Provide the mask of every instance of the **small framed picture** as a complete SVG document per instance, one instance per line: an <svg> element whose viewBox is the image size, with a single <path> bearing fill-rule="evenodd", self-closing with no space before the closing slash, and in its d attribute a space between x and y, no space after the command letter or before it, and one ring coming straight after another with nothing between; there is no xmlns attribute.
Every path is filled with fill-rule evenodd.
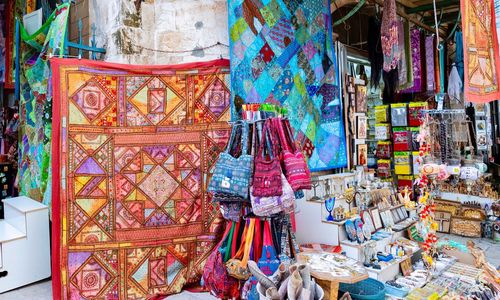
<svg viewBox="0 0 500 300"><path fill-rule="evenodd" d="M395 223L395 221L393 217L390 209L380 213L383 224L385 228L391 228Z"/></svg>
<svg viewBox="0 0 500 300"><path fill-rule="evenodd" d="M408 218L408 214L405 208L404 207L400 207L398 211L399 211L402 218L403 219L404 219Z"/></svg>
<svg viewBox="0 0 500 300"><path fill-rule="evenodd" d="M374 208L370 211L373 222L373 224L375 228L375 230L378 230L382 228L383 226L381 219L380 213L378 208Z"/></svg>
<svg viewBox="0 0 500 300"><path fill-rule="evenodd" d="M401 207L397 209L396 210L396 211L399 217L400 221L404 220L405 219L407 218L405 216L401 209Z"/></svg>
<svg viewBox="0 0 500 300"><path fill-rule="evenodd" d="M361 144L357 145L357 164L361 166L366 166L368 161L368 148L366 144Z"/></svg>
<svg viewBox="0 0 500 300"><path fill-rule="evenodd" d="M361 113L366 113L367 111L367 87L364 85L357 85L355 86L356 94L356 112Z"/></svg>
<svg viewBox="0 0 500 300"><path fill-rule="evenodd" d="M371 233L374 233L376 230L375 225L374 227L373 219L369 211L366 210L362 212L362 219L365 227L366 225L370 230Z"/></svg>
<svg viewBox="0 0 500 300"><path fill-rule="evenodd" d="M360 115L362 116L357 116L356 136L357 139L366 139L367 137L367 117L364 115Z"/></svg>
<svg viewBox="0 0 500 300"><path fill-rule="evenodd" d="M478 150L486 150L488 145L487 134L486 125L486 121L484 120L476 120L476 139Z"/></svg>
<svg viewBox="0 0 500 300"><path fill-rule="evenodd" d="M395 223L399 223L400 219L400 217L398 213L397 209L391 209L390 212Z"/></svg>
<svg viewBox="0 0 500 300"><path fill-rule="evenodd" d="M408 258L404 260L400 263L401 270L404 276L409 276L413 271L413 267L411 263L411 258Z"/></svg>

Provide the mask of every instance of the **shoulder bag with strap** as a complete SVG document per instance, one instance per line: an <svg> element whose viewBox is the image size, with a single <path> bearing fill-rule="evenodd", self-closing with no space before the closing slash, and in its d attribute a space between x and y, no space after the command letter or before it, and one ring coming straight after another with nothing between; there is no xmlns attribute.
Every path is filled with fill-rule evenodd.
<svg viewBox="0 0 500 300"><path fill-rule="evenodd" d="M219 244L215 248L208 258L204 268L203 277L204 285L209 289L211 294L220 299L229 299L238 298L240 293L239 288L239 281L229 275L226 269L223 256L223 252L227 244L232 244L229 240L229 235L232 229L234 233L233 223L231 222L226 228L224 235Z"/></svg>
<svg viewBox="0 0 500 300"><path fill-rule="evenodd" d="M296 146L293 140L293 137L290 125L288 120L284 120L276 117L273 121L279 133L280 140L282 147L282 152L285 175L293 190L297 191L301 189L311 189L311 184L310 171L308 167L303 154Z"/></svg>
<svg viewBox="0 0 500 300"><path fill-rule="evenodd" d="M264 124L258 152L254 160L254 170L252 190L252 196L263 197L278 196L282 195L281 169L279 157L277 155L277 142L274 138L274 134L271 133L271 120L267 120ZM268 155L265 154L267 148ZM269 160L265 157L269 155Z"/></svg>
<svg viewBox="0 0 500 300"><path fill-rule="evenodd" d="M230 276L240 280L248 280L251 274L247 266L248 261L250 257L250 252L252 244L254 233L255 221L256 221L253 217L249 222L248 230L247 230L244 242L243 252L243 256L241 260L237 258L233 258L227 261L226 268ZM237 252L236 256L238 256L240 251Z"/></svg>
<svg viewBox="0 0 500 300"><path fill-rule="evenodd" d="M240 124L236 124L233 128L230 139L225 151L220 153L215 169L207 191L214 193L221 193L240 196L244 199L248 199L249 184L251 175L253 160L253 156L248 154L248 136L249 126L247 122L241 122L242 130L241 138L242 148L241 154L237 159L228 152L232 147L234 140L236 129Z"/></svg>

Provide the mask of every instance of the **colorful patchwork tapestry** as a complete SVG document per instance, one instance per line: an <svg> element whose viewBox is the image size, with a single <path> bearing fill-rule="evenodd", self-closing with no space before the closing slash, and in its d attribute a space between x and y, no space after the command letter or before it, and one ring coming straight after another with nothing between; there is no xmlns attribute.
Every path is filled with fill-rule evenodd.
<svg viewBox="0 0 500 300"><path fill-rule="evenodd" d="M241 117L241 107L243 103L272 103L284 106L288 109L288 117L302 148L309 157L309 166L313 171L344 167L347 165L347 157L342 105L340 97L338 70L331 32L330 2L326 0L299 1L295 0L228 0L231 59L231 76L233 119Z"/></svg>
<svg viewBox="0 0 500 300"><path fill-rule="evenodd" d="M497 36L493 0L463 0L461 3L463 36L464 56L464 82L465 100L472 102L487 102L500 99L500 59L499 46L497 42Z"/></svg>
<svg viewBox="0 0 500 300"><path fill-rule="evenodd" d="M49 85L51 75L48 59L49 54L57 55L63 53L70 3L60 5L36 33L29 35L21 25L20 29L22 44L21 48L20 99L20 124L18 185L21 194L50 205L51 201L51 168L50 163L51 159L52 101L52 95Z"/></svg>
<svg viewBox="0 0 500 300"><path fill-rule="evenodd" d="M199 282L206 259L215 245L223 222L218 211L206 194L207 176L212 170L219 153L223 150L229 136L230 104L229 79L229 62L225 60L174 66L133 66L72 59L51 59L54 93L53 126L53 269L54 299L145 299L148 295L178 293L185 284Z"/></svg>

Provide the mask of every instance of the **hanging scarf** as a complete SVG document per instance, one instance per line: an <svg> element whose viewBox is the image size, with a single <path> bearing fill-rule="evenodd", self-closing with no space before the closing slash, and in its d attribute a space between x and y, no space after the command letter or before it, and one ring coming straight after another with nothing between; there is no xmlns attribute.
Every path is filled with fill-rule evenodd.
<svg viewBox="0 0 500 300"><path fill-rule="evenodd" d="M455 34L455 43L456 47L455 52L455 64L462 83L463 83L464 77L464 62L463 43L463 39L462 32L460 31L456 31ZM463 84L462 86L462 91L463 89Z"/></svg>
<svg viewBox="0 0 500 300"><path fill-rule="evenodd" d="M411 32L411 54L412 64L413 82L413 87L401 92L408 93L418 93L422 91L422 72L421 49L421 32L418 28L414 28Z"/></svg>
<svg viewBox="0 0 500 300"><path fill-rule="evenodd" d="M383 99L386 104L393 101L396 90L398 86L398 72L397 68L400 60L399 42L396 15L396 5L395 0L384 0L384 8L381 29L381 41L384 59L383 68L383 76L384 84Z"/></svg>
<svg viewBox="0 0 500 300"><path fill-rule="evenodd" d="M447 91L449 96L452 101L461 101L462 97L461 97L463 86L459 73L456 66L454 65L450 73L448 81L448 89Z"/></svg>
<svg viewBox="0 0 500 300"><path fill-rule="evenodd" d="M434 37L432 34L431 36L427 36L425 39L425 44L426 66L426 75L427 87L427 91L435 91L436 87L435 80L434 56Z"/></svg>
<svg viewBox="0 0 500 300"><path fill-rule="evenodd" d="M368 39L367 37L368 52L371 69L370 84L372 88L377 88L379 85L381 77L381 73L383 65L383 59L384 61L381 45L381 25L380 20L375 16L369 17L368 28Z"/></svg>
<svg viewBox="0 0 500 300"><path fill-rule="evenodd" d="M397 68L400 58L399 42L398 33L398 23L396 17L396 4L395 0L384 0L384 8L382 20L381 31L381 39L382 47L384 58L384 62L383 67L384 71L388 72Z"/></svg>
<svg viewBox="0 0 500 300"><path fill-rule="evenodd" d="M407 59L408 59L406 51L406 47L400 47L400 60L398 66L398 67L399 89L407 88L408 82L408 78ZM406 45L405 42L405 28L404 23L403 21L399 21L397 22L398 30L398 40L399 45Z"/></svg>

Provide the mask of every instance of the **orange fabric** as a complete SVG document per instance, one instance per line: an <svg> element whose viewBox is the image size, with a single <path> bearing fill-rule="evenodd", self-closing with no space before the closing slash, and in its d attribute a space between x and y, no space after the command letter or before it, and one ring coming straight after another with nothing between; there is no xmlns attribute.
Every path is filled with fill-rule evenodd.
<svg viewBox="0 0 500 300"><path fill-rule="evenodd" d="M464 60L464 88L466 101L482 103L489 102L500 99L500 56L495 22L494 5L494 0L462 0L461 3L463 38Z"/></svg>

